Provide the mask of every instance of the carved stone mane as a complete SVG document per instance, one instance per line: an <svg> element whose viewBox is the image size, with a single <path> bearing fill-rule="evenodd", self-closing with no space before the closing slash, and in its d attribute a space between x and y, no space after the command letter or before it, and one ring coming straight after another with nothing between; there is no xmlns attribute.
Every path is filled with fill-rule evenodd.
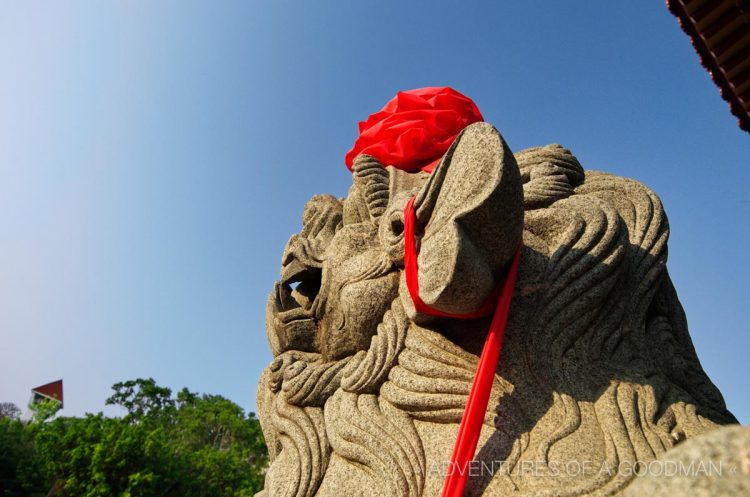
<svg viewBox="0 0 750 497"><path fill-rule="evenodd" d="M352 187L344 200L325 195L313 197L305 207L301 232L291 238L283 254L281 276L268 299L267 334L275 358L262 375L257 392L258 409L271 460L262 494L267 497L336 496L439 496L489 320L460 321L416 314L403 277L403 209L413 195L420 232L419 275L421 297L427 304L447 312L468 312L478 307L502 279L504 267L522 240L521 263L505 340L466 495L578 496L619 494L635 476L615 469L623 464L652 461L683 440L736 421L700 365L688 333L685 317L666 268L669 227L661 202L655 194L636 181L584 169L568 150L556 144L512 153L495 128L483 122L466 127L431 175L404 173L363 154L354 162Z"/></svg>

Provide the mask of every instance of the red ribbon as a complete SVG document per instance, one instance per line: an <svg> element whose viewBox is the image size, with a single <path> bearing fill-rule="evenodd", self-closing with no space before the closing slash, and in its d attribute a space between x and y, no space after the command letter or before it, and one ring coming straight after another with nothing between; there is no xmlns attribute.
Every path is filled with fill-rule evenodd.
<svg viewBox="0 0 750 497"><path fill-rule="evenodd" d="M407 287L417 312L434 316L461 319L473 319L487 315L494 307L495 311L489 329L460 426L441 497L461 497L468 477L468 465L474 456L489 399L502 345L519 264L521 249L520 245L514 255L498 297L497 289L477 312L462 314L450 314L431 307L424 303L419 296L417 253L414 234L415 226L414 197L407 202L404 212L404 234L405 240L404 259ZM496 306L492 305L498 298Z"/></svg>

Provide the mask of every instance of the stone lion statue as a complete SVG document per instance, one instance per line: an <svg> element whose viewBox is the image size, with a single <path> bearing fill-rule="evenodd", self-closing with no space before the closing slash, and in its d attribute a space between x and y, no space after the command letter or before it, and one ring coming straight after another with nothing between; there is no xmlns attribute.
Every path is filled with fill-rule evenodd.
<svg viewBox="0 0 750 497"><path fill-rule="evenodd" d="M346 199L317 195L305 205L302 230L290 238L282 257L281 277L269 295L266 329L274 359L261 376L257 393L258 411L271 460L262 497L437 496L441 491L490 318L459 320L426 316L416 312L404 279L404 207L413 196L418 230L419 295L426 304L447 313L468 313L479 307L502 281L506 265L521 243L520 265L502 351L465 495L532 496L616 495L624 493L639 473L622 469L657 460L679 443L736 421L700 365L688 333L686 319L666 268L669 227L661 202L653 192L636 181L585 169L570 151L556 144L513 153L493 125L482 122L465 127L432 173L409 173L383 165L371 156L359 155L354 162L352 186Z"/></svg>

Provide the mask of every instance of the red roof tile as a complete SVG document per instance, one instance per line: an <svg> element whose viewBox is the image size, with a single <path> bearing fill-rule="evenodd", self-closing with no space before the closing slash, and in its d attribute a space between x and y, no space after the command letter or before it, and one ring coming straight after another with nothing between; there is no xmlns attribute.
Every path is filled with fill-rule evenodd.
<svg viewBox="0 0 750 497"><path fill-rule="evenodd" d="M703 66L707 69L716 85L720 88L721 95L729 104L731 112L738 118L740 127L750 133L750 0L667 0L667 7L678 19L682 28L689 36Z"/></svg>
<svg viewBox="0 0 750 497"><path fill-rule="evenodd" d="M35 393L51 399L59 400L62 406L63 400L63 383L62 379L55 381L32 389L32 393Z"/></svg>

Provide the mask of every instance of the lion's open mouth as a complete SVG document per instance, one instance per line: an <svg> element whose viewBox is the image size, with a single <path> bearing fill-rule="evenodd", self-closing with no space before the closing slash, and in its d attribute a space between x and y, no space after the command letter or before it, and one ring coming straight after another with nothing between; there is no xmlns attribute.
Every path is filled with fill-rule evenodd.
<svg viewBox="0 0 750 497"><path fill-rule="evenodd" d="M319 268L307 266L295 259L283 268L282 278L277 287L277 318L284 323L300 320L313 319L313 305L320 291L322 270Z"/></svg>

